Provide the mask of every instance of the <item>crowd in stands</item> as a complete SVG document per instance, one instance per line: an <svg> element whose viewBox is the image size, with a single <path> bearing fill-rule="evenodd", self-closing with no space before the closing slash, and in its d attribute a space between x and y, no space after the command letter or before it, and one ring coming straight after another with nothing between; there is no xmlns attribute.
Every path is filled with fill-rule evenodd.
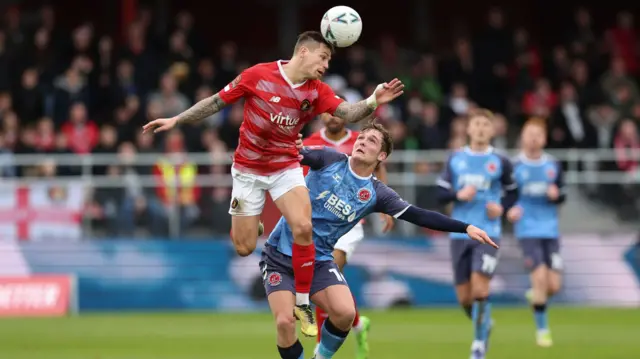
<svg viewBox="0 0 640 359"><path fill-rule="evenodd" d="M96 31L89 20L80 24L68 35L57 27L54 9L47 6L40 8L36 21L26 21L18 11L7 11L0 35L0 173L1 177L73 175L76 170L62 166L17 166L12 161L13 154L118 153L118 163L93 168L94 175L122 177L124 188L95 189L88 214L105 224L110 234L121 235L131 234L140 218L154 235L166 233L167 213L178 209L183 230L200 220L220 233L228 233L229 222L211 218L225 218L230 194L229 187L198 188L193 181L194 173L227 173L228 166L199 167L190 162L188 152L206 152L219 157L236 148L243 104L236 104L194 126L187 126L162 137L141 134L141 126L150 119L173 116L221 89L252 62L265 59L242 59L236 43L229 41L210 52L194 29L193 16L187 11L178 12L166 37L153 36L149 28L154 20L152 12L144 8L129 29L124 44ZM526 119L539 116L547 121L549 148L615 149L615 161L602 161L601 168L628 174L629 185L603 187L602 202L617 202L635 192L639 176L640 66L640 44L632 13L621 11L606 29L594 29L588 9L577 9L570 27L564 29L555 46L545 49L534 43L527 29L508 24L508 15L496 8L489 11L484 32L454 38L450 54L400 48L392 37L381 38L377 49L353 46L337 54L324 80L350 101L362 100L383 80L399 76L406 85L405 95L397 102L379 108L376 117L392 131L397 149L456 149L465 144L465 115L472 107L487 107L496 113L497 134L493 146L504 149L517 147L517 132ZM163 153L155 166L131 165L137 153ZM155 175L160 184L156 190L137 185L136 176ZM429 164L419 164L413 169L421 174L437 170ZM169 182L179 177L184 186L174 191ZM318 122L306 130L316 130Z"/></svg>

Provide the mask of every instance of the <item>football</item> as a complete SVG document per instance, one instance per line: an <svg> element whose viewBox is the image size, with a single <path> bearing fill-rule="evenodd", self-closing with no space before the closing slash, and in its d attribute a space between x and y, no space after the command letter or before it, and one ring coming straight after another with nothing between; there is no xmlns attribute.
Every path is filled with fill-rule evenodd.
<svg viewBox="0 0 640 359"><path fill-rule="evenodd" d="M335 6L327 11L324 15L321 22L321 32L325 39L329 42L340 48L347 47L355 43L360 37L362 30L362 20L359 14L353 9L347 6Z"/></svg>

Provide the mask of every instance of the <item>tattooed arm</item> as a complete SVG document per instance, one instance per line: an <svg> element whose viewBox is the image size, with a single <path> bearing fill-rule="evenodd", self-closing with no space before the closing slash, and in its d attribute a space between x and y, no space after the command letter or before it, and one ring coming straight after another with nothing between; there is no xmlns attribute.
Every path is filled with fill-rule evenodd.
<svg viewBox="0 0 640 359"><path fill-rule="evenodd" d="M198 102L190 108L180 114L175 118L177 119L176 123L181 125L187 123L193 123L204 119L218 112L224 108L227 104L221 99L218 93L214 95L206 98Z"/></svg>
<svg viewBox="0 0 640 359"><path fill-rule="evenodd" d="M333 116L339 117L345 120L350 123L354 123L362 121L374 112L375 108L376 107L368 105L365 99L356 103L349 103L345 101L340 104L336 109Z"/></svg>

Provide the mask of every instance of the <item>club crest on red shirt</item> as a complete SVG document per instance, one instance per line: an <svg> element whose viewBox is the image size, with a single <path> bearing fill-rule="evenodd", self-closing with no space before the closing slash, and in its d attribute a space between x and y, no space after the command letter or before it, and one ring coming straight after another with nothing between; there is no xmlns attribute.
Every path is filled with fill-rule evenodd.
<svg viewBox="0 0 640 359"><path fill-rule="evenodd" d="M268 282L270 286L275 286L279 285L282 281L282 279L281 275L277 272L272 272L268 277Z"/></svg>
<svg viewBox="0 0 640 359"><path fill-rule="evenodd" d="M358 195L358 200L363 203L365 203L369 201L371 197L371 193L368 189L364 188L363 188L359 190Z"/></svg>
<svg viewBox="0 0 640 359"><path fill-rule="evenodd" d="M306 99L301 102L300 110L302 111L306 111L309 110L311 106L311 102L307 99Z"/></svg>

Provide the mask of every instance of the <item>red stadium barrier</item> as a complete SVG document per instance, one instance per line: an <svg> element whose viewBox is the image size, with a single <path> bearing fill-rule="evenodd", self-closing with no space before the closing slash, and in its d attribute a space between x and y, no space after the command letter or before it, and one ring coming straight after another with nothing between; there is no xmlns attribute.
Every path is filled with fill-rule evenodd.
<svg viewBox="0 0 640 359"><path fill-rule="evenodd" d="M67 275L37 275L35 276L13 277L0 277L0 317L47 316L64 316L75 310L75 282L74 277Z"/></svg>

